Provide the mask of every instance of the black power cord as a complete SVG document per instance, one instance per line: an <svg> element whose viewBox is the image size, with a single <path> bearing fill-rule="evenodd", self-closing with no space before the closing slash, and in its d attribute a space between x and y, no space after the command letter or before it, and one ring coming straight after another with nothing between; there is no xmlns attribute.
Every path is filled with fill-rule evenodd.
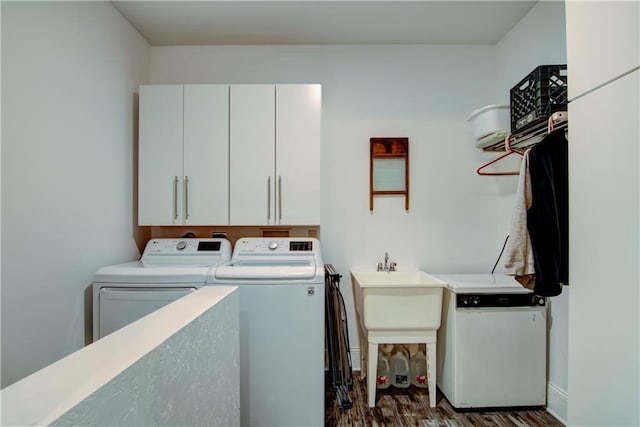
<svg viewBox="0 0 640 427"><path fill-rule="evenodd" d="M509 235L507 235L504 242L502 249L499 254L498 258L495 263L492 270L491 269L491 274L493 274L504 251L506 247L507 242L509 238Z"/></svg>

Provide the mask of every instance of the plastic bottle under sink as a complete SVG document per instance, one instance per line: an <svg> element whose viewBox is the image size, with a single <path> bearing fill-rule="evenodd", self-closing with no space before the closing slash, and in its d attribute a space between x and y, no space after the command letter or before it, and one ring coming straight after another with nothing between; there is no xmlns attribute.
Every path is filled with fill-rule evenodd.
<svg viewBox="0 0 640 427"><path fill-rule="evenodd" d="M383 352L388 357L390 357L391 353L393 352L394 344L380 344L379 347L379 351Z"/></svg>
<svg viewBox="0 0 640 427"><path fill-rule="evenodd" d="M391 371L391 384L396 387L401 388L407 388L411 385L410 376L409 358L406 351L400 347L395 347L393 356L389 359L389 363Z"/></svg>
<svg viewBox="0 0 640 427"><path fill-rule="evenodd" d="M410 361L410 368L411 384L417 387L422 388L428 388L427 373L427 362L425 354L420 350L411 356Z"/></svg>
<svg viewBox="0 0 640 427"><path fill-rule="evenodd" d="M385 353L379 350L378 355L376 385L376 389L387 389L391 384L391 377L390 370L389 359Z"/></svg>

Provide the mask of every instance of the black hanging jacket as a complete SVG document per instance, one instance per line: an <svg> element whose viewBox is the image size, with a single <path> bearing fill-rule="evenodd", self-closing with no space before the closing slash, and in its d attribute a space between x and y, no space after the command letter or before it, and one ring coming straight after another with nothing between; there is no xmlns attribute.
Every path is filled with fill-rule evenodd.
<svg viewBox="0 0 640 427"><path fill-rule="evenodd" d="M527 226L530 236L534 258L535 276L534 293L543 296L555 296L561 294L562 286L568 284L568 143L563 128L549 134L539 143L529 150L529 169L531 181L532 205L527 211Z"/></svg>

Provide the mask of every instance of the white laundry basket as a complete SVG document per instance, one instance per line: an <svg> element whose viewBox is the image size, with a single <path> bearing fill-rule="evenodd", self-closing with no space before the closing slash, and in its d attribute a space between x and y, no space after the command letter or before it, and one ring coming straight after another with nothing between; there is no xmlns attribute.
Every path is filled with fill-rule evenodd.
<svg viewBox="0 0 640 427"><path fill-rule="evenodd" d="M505 105L488 105L472 112L468 120L471 125L471 131L474 138L477 141L496 132L504 131L510 129L510 107Z"/></svg>

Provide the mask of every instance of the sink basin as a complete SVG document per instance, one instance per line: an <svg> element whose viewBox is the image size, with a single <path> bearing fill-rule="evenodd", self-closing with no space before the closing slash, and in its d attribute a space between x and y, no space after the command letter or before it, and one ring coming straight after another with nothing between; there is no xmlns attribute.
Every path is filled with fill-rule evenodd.
<svg viewBox="0 0 640 427"><path fill-rule="evenodd" d="M353 270L351 273L353 278L361 288L368 287L444 287L446 283L422 271L398 271L386 272Z"/></svg>
<svg viewBox="0 0 640 427"><path fill-rule="evenodd" d="M420 270L386 272L352 269L351 278L358 322L361 351L361 367L367 376L367 399L369 408L375 406L378 351L378 346L383 343L424 343L427 349L428 371L429 406L436 407L436 352L437 330L440 326L441 320L443 288L446 283Z"/></svg>
<svg viewBox="0 0 640 427"><path fill-rule="evenodd" d="M357 315L363 332L393 330L437 330L440 326L441 321L442 299L443 288L446 283L422 271L417 270L413 271L382 272L356 269L351 271L351 275Z"/></svg>

